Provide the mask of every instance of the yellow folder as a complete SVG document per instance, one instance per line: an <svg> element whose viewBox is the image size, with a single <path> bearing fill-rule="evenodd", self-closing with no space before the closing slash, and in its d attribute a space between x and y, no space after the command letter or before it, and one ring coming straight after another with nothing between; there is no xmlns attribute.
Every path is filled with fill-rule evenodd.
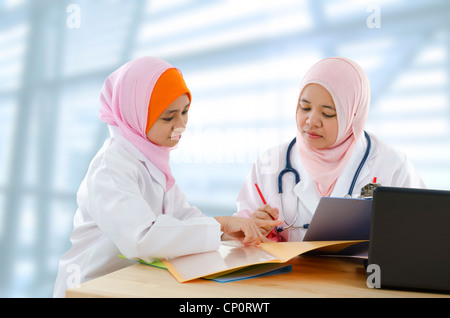
<svg viewBox="0 0 450 318"><path fill-rule="evenodd" d="M291 242L283 242L263 243L258 246L244 246L235 241L228 241L221 244L218 250L204 253L194 254L167 259L163 259L162 262L173 276L180 282L186 282L197 278L208 277L237 270L244 267L258 264L269 263L283 263L288 261L298 255L315 250L323 252L334 253L352 245L364 241L313 241Z"/></svg>

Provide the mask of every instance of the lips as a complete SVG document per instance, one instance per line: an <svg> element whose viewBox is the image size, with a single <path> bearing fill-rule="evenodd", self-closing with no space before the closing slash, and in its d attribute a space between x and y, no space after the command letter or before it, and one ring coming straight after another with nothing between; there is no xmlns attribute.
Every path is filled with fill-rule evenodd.
<svg viewBox="0 0 450 318"><path fill-rule="evenodd" d="M180 140L182 136L183 135L173 135L169 138L172 140Z"/></svg>
<svg viewBox="0 0 450 318"><path fill-rule="evenodd" d="M309 138L313 139L317 139L322 137L322 136L314 132L309 131L305 131L305 133Z"/></svg>
<svg viewBox="0 0 450 318"><path fill-rule="evenodd" d="M171 140L180 140L182 136L182 134L185 130L185 128L177 128L173 130L170 137Z"/></svg>

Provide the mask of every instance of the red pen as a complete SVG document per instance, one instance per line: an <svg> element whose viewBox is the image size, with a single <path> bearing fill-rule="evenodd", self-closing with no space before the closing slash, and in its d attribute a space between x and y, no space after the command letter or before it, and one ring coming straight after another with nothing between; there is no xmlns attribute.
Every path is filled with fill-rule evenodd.
<svg viewBox="0 0 450 318"><path fill-rule="evenodd" d="M267 204L267 203L261 191L256 183L255 182L255 186L263 203L263 204ZM271 216L270 216L272 220L276 220Z"/></svg>
<svg viewBox="0 0 450 318"><path fill-rule="evenodd" d="M255 182L255 186L258 192L260 197L262 200L263 204L267 204L267 203L264 197L257 184Z"/></svg>

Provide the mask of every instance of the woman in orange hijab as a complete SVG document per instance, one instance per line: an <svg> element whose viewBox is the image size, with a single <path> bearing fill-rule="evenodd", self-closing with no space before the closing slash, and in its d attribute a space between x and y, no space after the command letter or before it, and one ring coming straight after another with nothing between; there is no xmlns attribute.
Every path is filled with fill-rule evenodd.
<svg viewBox="0 0 450 318"><path fill-rule="evenodd" d="M208 217L197 208L189 204L172 175L169 164L170 151L177 145L187 124L191 96L180 71L161 59L150 57L143 57L127 63L111 74L105 81L101 95L100 119L108 125L111 135L94 158L77 194L78 209L74 218L74 229L71 235L72 246L61 258L54 296L62 297L66 288L130 265L130 261L117 257L122 254L129 259L142 259L149 262L156 258L166 258L215 250L219 247L222 232L249 245L259 244L264 238L253 220L228 216ZM263 221L267 225L276 225L278 221Z"/></svg>

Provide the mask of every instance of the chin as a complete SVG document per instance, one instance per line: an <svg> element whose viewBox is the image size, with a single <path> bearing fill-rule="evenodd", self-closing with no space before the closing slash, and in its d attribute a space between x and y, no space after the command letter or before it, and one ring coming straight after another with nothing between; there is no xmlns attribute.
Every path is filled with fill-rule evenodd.
<svg viewBox="0 0 450 318"><path fill-rule="evenodd" d="M172 147L176 146L179 142L179 140L169 140L164 146L168 147Z"/></svg>
<svg viewBox="0 0 450 318"><path fill-rule="evenodd" d="M321 142L309 139L307 136L306 138L304 138L306 142L311 148L318 149L323 149L327 147L325 146L324 146L323 142Z"/></svg>

